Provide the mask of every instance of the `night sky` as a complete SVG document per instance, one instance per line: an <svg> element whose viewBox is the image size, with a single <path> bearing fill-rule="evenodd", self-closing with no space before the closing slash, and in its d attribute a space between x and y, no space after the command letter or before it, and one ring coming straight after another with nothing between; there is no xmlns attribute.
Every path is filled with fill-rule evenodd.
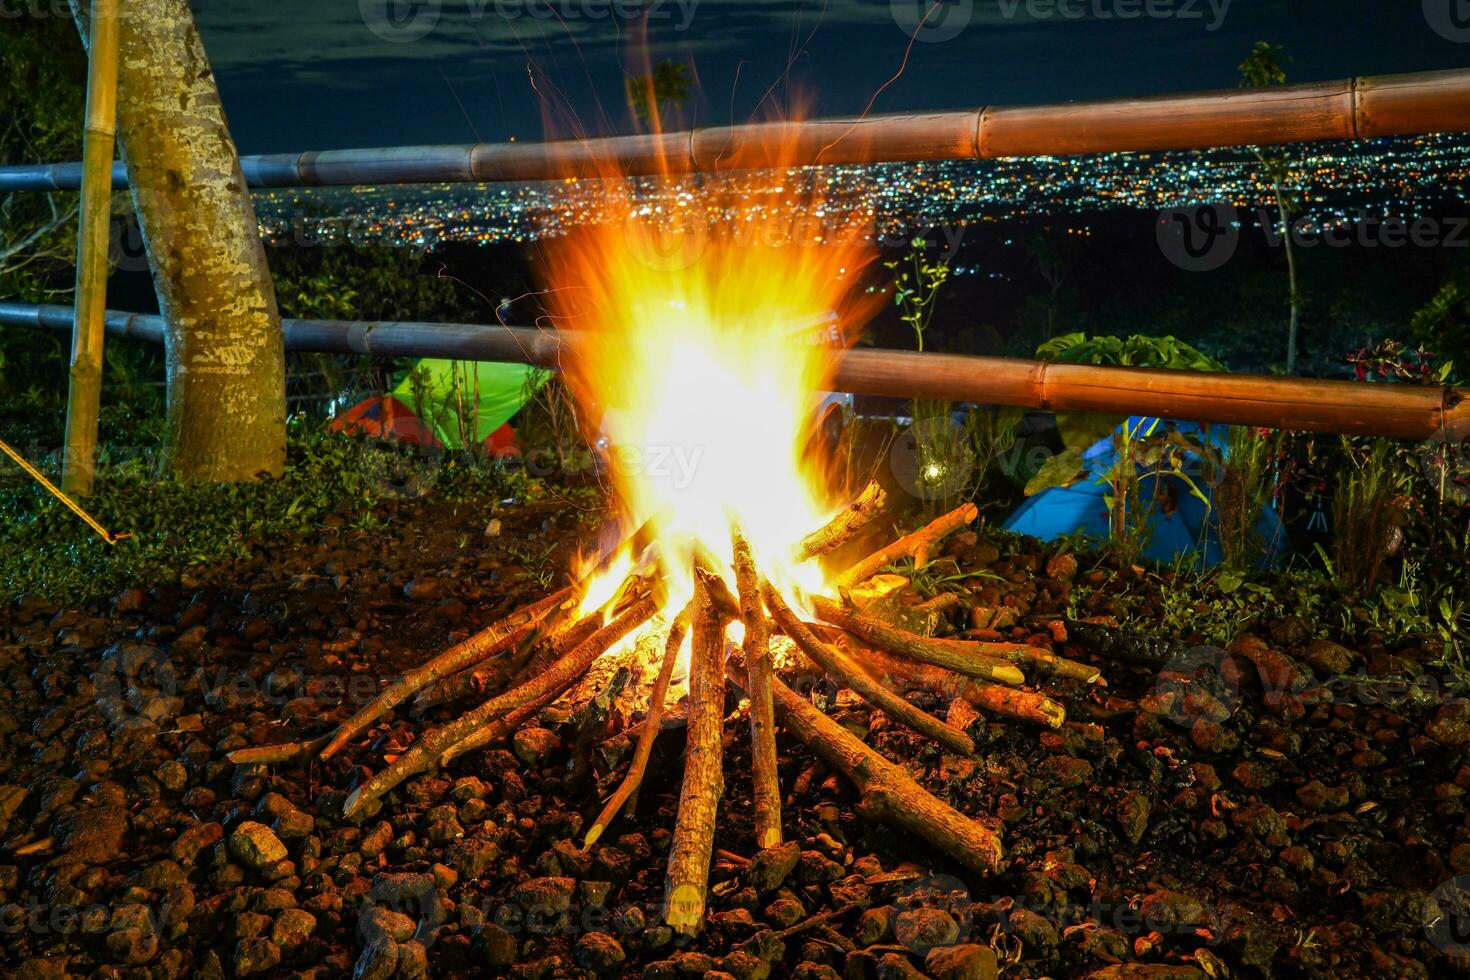
<svg viewBox="0 0 1470 980"><path fill-rule="evenodd" d="M909 57L901 76L876 96L875 112L1060 101L1235 86L1237 65L1257 39L1285 46L1292 81L1470 66L1470 3L1465 0L949 0L921 26L921 40L910 45L908 36L930 0L417 0L196 0L195 7L241 153L256 153L361 146L541 138L546 105L561 136L575 121L591 132L628 131L632 126L622 97L624 72L640 73L644 58L687 60L697 76L698 93L682 119L699 125L766 116L802 103L810 114L859 113Z"/></svg>

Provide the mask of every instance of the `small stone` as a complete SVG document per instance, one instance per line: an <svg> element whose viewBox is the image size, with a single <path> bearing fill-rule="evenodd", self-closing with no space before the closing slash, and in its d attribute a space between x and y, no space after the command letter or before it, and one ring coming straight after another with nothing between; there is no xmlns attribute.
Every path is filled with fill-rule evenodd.
<svg viewBox="0 0 1470 980"><path fill-rule="evenodd" d="M258 872L288 857L288 853L284 845L271 829L263 824L252 821L245 821L240 824L229 838L229 851L240 863Z"/></svg>
<svg viewBox="0 0 1470 980"><path fill-rule="evenodd" d="M383 937L399 942L406 941L413 937L417 929L417 923L415 919L399 912L378 906L373 906L364 910L359 917L357 928L358 934L364 942L370 944Z"/></svg>
<svg viewBox="0 0 1470 980"><path fill-rule="evenodd" d="M428 578L415 578L407 583L403 589L404 594L408 599L420 602L428 601L438 598L441 593L440 583L436 579Z"/></svg>
<svg viewBox="0 0 1470 980"><path fill-rule="evenodd" d="M393 974L397 967L399 952L398 943L386 936L380 936L365 946L354 967L353 980L388 980Z"/></svg>
<svg viewBox="0 0 1470 980"><path fill-rule="evenodd" d="M172 793L178 793L187 787L188 779L188 771L178 760L168 760L159 766L155 772L155 776L164 789Z"/></svg>
<svg viewBox="0 0 1470 980"><path fill-rule="evenodd" d="M557 734L544 728L528 727L517 731L513 738L513 749L516 757L529 766L537 766L561 748L561 739Z"/></svg>
<svg viewBox="0 0 1470 980"><path fill-rule="evenodd" d="M1060 935L1051 921L1045 917L1029 909L1019 908L1009 912L1009 928L1022 942L1025 949L1040 950L1055 948L1060 942Z"/></svg>
<svg viewBox="0 0 1470 980"><path fill-rule="evenodd" d="M427 950L420 941L411 941L399 944L397 961L393 980L421 980L428 975L429 966Z"/></svg>
<svg viewBox="0 0 1470 980"><path fill-rule="evenodd" d="M237 944L234 957L234 969L236 976L243 977L267 971L279 965L281 958L281 949L267 938L257 937L242 940Z"/></svg>
<svg viewBox="0 0 1470 980"><path fill-rule="evenodd" d="M483 799L487 794L489 789L482 780L473 776L466 776L455 781L449 792L450 798L456 802L462 803L472 799Z"/></svg>
<svg viewBox="0 0 1470 980"><path fill-rule="evenodd" d="M1159 890L1146 895L1140 903L1139 911L1146 929L1167 933L1181 926L1205 923L1205 910L1201 901L1183 893L1167 890Z"/></svg>
<svg viewBox="0 0 1470 980"><path fill-rule="evenodd" d="M472 880L481 877L500 855L500 849L493 841L483 837L468 837L456 841L448 847L445 853L445 859L461 877Z"/></svg>
<svg viewBox="0 0 1470 980"><path fill-rule="evenodd" d="M316 928L316 918L310 913L300 908L286 908L277 917L271 931L271 941L283 949L291 949L305 941Z"/></svg>
<svg viewBox="0 0 1470 980"><path fill-rule="evenodd" d="M906 909L897 915L894 924L895 939L915 953L926 954L934 947L954 944L959 935L959 926L949 913L937 908L921 907Z"/></svg>
<svg viewBox="0 0 1470 980"><path fill-rule="evenodd" d="M1130 790L1118 805L1117 818L1124 837L1130 844L1138 844L1147 828L1151 809L1148 798L1140 792Z"/></svg>
<svg viewBox="0 0 1470 980"><path fill-rule="evenodd" d="M789 841L775 847L764 849L756 853L745 870L745 880L763 894L773 892L781 886L802 857L799 845L793 841Z"/></svg>
<svg viewBox="0 0 1470 980"><path fill-rule="evenodd" d="M379 821L364 835L359 844L358 850L365 858L375 858L385 850L393 838L393 830L392 825L385 821Z"/></svg>
<svg viewBox="0 0 1470 980"><path fill-rule="evenodd" d="M301 839L310 835L315 828L315 820L311 815L298 809L282 814L275 820L274 829L277 836L283 840Z"/></svg>
<svg viewBox="0 0 1470 980"><path fill-rule="evenodd" d="M77 810L58 818L54 827L54 834L60 854L56 863L96 865L111 863L122 852L129 819L128 810L116 805L100 805Z"/></svg>
<svg viewBox="0 0 1470 980"><path fill-rule="evenodd" d="M989 947L975 944L963 944L945 947L936 947L929 952L925 960L925 971L936 980L995 980L998 976L998 965L995 951Z"/></svg>
<svg viewBox="0 0 1470 980"><path fill-rule="evenodd" d="M625 961L626 955L620 944L609 934L597 932L589 932L582 935L576 943L574 954L576 964L600 974L612 972Z"/></svg>
<svg viewBox="0 0 1470 980"><path fill-rule="evenodd" d="M542 877L529 880L518 885L511 893L511 901L517 905L522 916L528 916L564 913L569 909L576 886L575 879L563 877Z"/></svg>
<svg viewBox="0 0 1470 980"><path fill-rule="evenodd" d="M789 896L778 898L770 903L765 909L764 916L767 921L780 928L786 928L801 920L805 915L805 909L799 900Z"/></svg>
<svg viewBox="0 0 1470 980"><path fill-rule="evenodd" d="M511 965L516 960L517 944L513 935L495 922L487 922L483 925L480 935L480 939L484 952L484 962L493 969Z"/></svg>
<svg viewBox="0 0 1470 980"><path fill-rule="evenodd" d="M871 946L887 940L893 925L894 909L892 905L884 905L866 910L859 919L856 938L860 946Z"/></svg>
<svg viewBox="0 0 1470 980"><path fill-rule="evenodd" d="M1053 579L1064 582L1072 581L1075 577L1078 570L1078 562L1075 556L1066 553L1053 556L1048 562L1046 568L1047 577Z"/></svg>
<svg viewBox="0 0 1470 980"><path fill-rule="evenodd" d="M1080 786L1091 778L1093 771L1092 765L1087 760L1065 755L1052 755L1042 763L1041 770L1065 788L1074 788Z"/></svg>
<svg viewBox="0 0 1470 980"><path fill-rule="evenodd" d="M927 980L923 973L916 969L905 956L894 952L889 952L881 956L877 961L875 968L875 974L878 980Z"/></svg>

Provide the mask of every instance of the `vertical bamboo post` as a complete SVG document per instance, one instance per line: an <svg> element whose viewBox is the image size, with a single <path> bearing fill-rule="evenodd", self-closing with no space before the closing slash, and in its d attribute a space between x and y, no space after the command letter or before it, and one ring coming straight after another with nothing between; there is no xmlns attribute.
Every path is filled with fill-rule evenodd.
<svg viewBox="0 0 1470 980"><path fill-rule="evenodd" d="M83 172L79 217L75 312L69 379L62 482L64 491L77 496L90 492L95 473L105 322L112 165L114 152L118 66L120 0L90 0L87 101L83 153Z"/></svg>

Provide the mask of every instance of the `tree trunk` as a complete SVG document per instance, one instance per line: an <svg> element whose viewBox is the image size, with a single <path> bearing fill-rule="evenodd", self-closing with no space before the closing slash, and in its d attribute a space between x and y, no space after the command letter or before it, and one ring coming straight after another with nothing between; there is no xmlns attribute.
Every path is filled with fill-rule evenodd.
<svg viewBox="0 0 1470 980"><path fill-rule="evenodd" d="M227 483L281 474L285 455L284 345L279 313L255 217L206 54L186 0L129 0L122 12L117 122L119 139L166 329L167 411L164 463L176 476ZM85 2L71 0L84 40L87 34Z"/></svg>

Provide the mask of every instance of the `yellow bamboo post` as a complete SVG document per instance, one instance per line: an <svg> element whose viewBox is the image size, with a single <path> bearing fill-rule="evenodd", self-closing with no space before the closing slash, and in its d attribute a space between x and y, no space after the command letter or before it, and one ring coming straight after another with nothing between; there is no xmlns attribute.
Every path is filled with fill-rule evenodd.
<svg viewBox="0 0 1470 980"><path fill-rule="evenodd" d="M83 175L79 216L75 314L70 367L62 483L64 491L77 496L90 492L95 473L105 325L110 207L116 116L120 0L90 0L87 103L83 152Z"/></svg>

